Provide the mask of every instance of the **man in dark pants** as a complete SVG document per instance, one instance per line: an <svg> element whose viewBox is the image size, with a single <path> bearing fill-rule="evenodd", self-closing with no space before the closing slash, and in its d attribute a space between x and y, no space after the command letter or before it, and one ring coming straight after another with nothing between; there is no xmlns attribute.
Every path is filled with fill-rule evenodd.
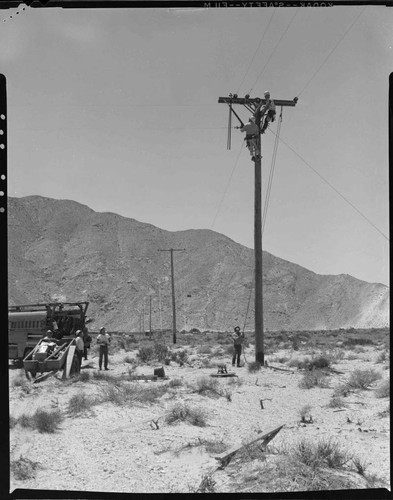
<svg viewBox="0 0 393 500"><path fill-rule="evenodd" d="M87 350L90 349L90 344L92 340L92 339L88 332L88 330L86 327L83 329L83 333L84 351L84 359L87 360Z"/></svg>
<svg viewBox="0 0 393 500"><path fill-rule="evenodd" d="M232 336L232 337L234 341L234 349L232 361L232 366L235 366L235 362L237 365L237 367L240 367L240 360L242 349L242 345L244 341L244 333L240 333L240 328L241 327L237 326L233 329L235 333Z"/></svg>
<svg viewBox="0 0 393 500"><path fill-rule="evenodd" d="M105 328L103 326L101 329L100 327L100 332L97 338L97 343L98 343L100 347L99 358L99 369L102 370L102 362L104 358L104 364L105 370L108 370L108 348L111 340L110 336L106 332Z"/></svg>

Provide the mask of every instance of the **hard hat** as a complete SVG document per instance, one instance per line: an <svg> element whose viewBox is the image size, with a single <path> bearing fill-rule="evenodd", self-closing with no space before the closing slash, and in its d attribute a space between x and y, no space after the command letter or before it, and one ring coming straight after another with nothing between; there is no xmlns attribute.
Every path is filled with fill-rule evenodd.
<svg viewBox="0 0 393 500"><path fill-rule="evenodd" d="M268 95L270 96L270 92L269 91L265 91L264 94L265 96Z"/></svg>
<svg viewBox="0 0 393 500"><path fill-rule="evenodd" d="M99 331L102 332L100 331L105 330L105 327L101 327Z"/></svg>
<svg viewBox="0 0 393 500"><path fill-rule="evenodd" d="M255 122L255 117L253 116L251 116L249 120Z"/></svg>
<svg viewBox="0 0 393 500"><path fill-rule="evenodd" d="M53 333L52 330L49 329L49 331L48 329L46 333L49 334L49 333L52 334Z"/></svg>
<svg viewBox="0 0 393 500"><path fill-rule="evenodd" d="M234 329L234 331L240 331L240 327L238 326L237 325Z"/></svg>

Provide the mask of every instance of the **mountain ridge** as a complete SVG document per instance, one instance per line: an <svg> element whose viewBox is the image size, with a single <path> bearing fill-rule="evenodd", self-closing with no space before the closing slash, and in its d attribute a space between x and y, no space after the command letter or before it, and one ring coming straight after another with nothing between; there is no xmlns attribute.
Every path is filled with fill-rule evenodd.
<svg viewBox="0 0 393 500"><path fill-rule="evenodd" d="M18 304L32 302L90 300L89 312L96 322L110 324L112 329L136 331L149 324L149 294L154 293L152 300L152 329L171 328L172 316L169 252L158 252L159 249L186 248L186 252L176 252L174 261L175 273L178 329L224 330L246 321L246 329L253 329L254 320L252 287L254 267L254 251L225 236L208 229L191 229L180 231L170 231L110 212L96 212L86 205L70 200L60 200L34 195L21 198L8 198L9 293L10 303ZM346 274L334 275L322 275L263 251L264 319L265 328L270 330L356 328L384 327L389 325L389 287L379 283L368 283ZM248 303L250 312L245 319Z"/></svg>

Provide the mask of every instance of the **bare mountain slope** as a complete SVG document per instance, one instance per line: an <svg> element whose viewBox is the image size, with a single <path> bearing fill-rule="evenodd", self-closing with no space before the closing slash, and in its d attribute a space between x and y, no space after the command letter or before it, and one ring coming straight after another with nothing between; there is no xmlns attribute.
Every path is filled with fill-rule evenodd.
<svg viewBox="0 0 393 500"><path fill-rule="evenodd" d="M97 213L86 206L69 200L57 200L36 196L8 199L9 246L9 302L15 304L59 300L66 301L87 300L91 302L89 311L96 324L103 323L113 330L139 330L143 324L143 302L145 301L145 328L148 329L148 294L152 294L152 329L171 327L170 252L159 252L158 249L185 248L186 252L175 252L175 267L178 328L223 329L232 327L235 322L243 325L252 287L254 259L253 251L218 233L208 230L192 230L171 232L112 213ZM347 275L323 276L264 252L264 320L266 329L317 329L347 327L363 328L388 326L389 322L389 288L381 284L367 283ZM252 294L246 328L252 329L254 320Z"/></svg>

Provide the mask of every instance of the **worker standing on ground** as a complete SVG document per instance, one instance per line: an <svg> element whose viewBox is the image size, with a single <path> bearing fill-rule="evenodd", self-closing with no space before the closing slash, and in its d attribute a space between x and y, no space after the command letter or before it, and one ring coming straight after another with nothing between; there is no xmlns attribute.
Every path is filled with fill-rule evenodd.
<svg viewBox="0 0 393 500"><path fill-rule="evenodd" d="M84 353L84 359L87 360L87 349L90 349L92 339L88 332L88 329L85 327L83 330L83 334L84 350L83 355Z"/></svg>
<svg viewBox="0 0 393 500"><path fill-rule="evenodd" d="M234 333L232 337L234 341L234 350L232 360L232 366L235 366L235 362L238 368L239 366L240 368L240 360L242 349L242 345L244 341L244 333L241 333L239 325L234 328Z"/></svg>
<svg viewBox="0 0 393 500"><path fill-rule="evenodd" d="M80 370L82 363L82 361L84 350L83 334L81 330L77 330L76 335L76 342L75 340L76 346L76 353L78 358L79 364L79 370Z"/></svg>
<svg viewBox="0 0 393 500"><path fill-rule="evenodd" d="M97 343L98 343L100 347L99 358L99 370L102 370L102 362L104 358L104 366L105 370L108 370L108 350L111 339L109 335L106 331L104 327L100 327L100 332L97 338Z"/></svg>
<svg viewBox="0 0 393 500"><path fill-rule="evenodd" d="M268 125L270 122L274 122L276 113L275 104L273 100L271 99L269 90L264 93L265 100L266 102L264 106L261 111L262 116L266 113L264 122L262 128L261 132L263 135L266 129L267 129Z"/></svg>
<svg viewBox="0 0 393 500"><path fill-rule="evenodd" d="M245 132L246 134L245 140L253 160L255 159L255 156L260 154L258 150L257 141L259 132L259 128L255 121L255 117L253 116L249 118L249 122L240 128L241 132Z"/></svg>

